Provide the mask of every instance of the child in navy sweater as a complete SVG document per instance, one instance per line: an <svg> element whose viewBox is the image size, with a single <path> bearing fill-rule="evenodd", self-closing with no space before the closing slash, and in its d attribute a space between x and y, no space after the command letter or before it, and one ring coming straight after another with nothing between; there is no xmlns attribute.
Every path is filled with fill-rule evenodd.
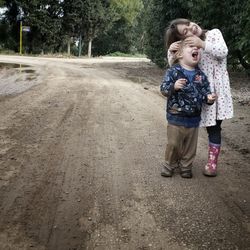
<svg viewBox="0 0 250 250"><path fill-rule="evenodd" d="M171 177L175 168L180 166L180 173L182 178L192 178L192 164L196 154L198 135L198 129L201 118L201 109L204 102L208 104L213 104L216 98L216 94L211 94L209 83L205 74L197 66L200 59L200 50L196 47L185 44L185 40L180 42L179 50L175 53L174 58L175 63L166 73L160 88L163 95L167 97L167 118L168 122L167 131L167 137L168 141L165 153L165 163L162 170L161 175L165 177Z"/></svg>

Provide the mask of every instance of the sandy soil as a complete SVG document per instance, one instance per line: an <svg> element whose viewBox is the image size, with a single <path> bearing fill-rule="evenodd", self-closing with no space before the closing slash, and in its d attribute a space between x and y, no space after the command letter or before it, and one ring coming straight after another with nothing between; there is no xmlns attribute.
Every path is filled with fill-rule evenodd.
<svg viewBox="0 0 250 250"><path fill-rule="evenodd" d="M223 124L223 147L219 164L219 175L215 178L207 178L202 175L202 169L207 159L207 136L205 130L201 129L193 179L183 179L177 174L170 179L159 176L166 142L165 99L159 94L158 87L164 73L146 60L106 59L64 59L0 56L0 61L16 63L16 68L0 68L1 77L0 90L0 249L9 250L35 249L40 250L64 250L95 249L99 250L136 249L145 250L158 249L176 250L183 249L250 249L250 116L249 79L240 75L232 75L232 89L234 97L235 117Z"/></svg>

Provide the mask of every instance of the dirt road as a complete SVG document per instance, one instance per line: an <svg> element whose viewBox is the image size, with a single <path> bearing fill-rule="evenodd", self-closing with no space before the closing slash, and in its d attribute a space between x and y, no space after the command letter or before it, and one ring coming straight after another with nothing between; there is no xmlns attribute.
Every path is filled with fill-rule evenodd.
<svg viewBox="0 0 250 250"><path fill-rule="evenodd" d="M160 165L163 159L166 140L165 101L158 93L158 85L162 76L153 65L146 61L135 61L107 59L56 59L0 56L0 61L17 63L17 68L0 70L2 76L0 87L0 250L21 250L25 249L52 250L95 249L99 250L138 249L144 250L159 249L169 250L196 249L250 249L250 157L249 152L250 126L249 105L246 101L242 104L237 96L241 89L234 88L236 114L234 119L225 122L223 134L224 145L220 159L219 175L215 178L205 178L201 173L207 157L207 142L205 130L201 129L198 149L193 179L183 179L177 174L169 179L160 176Z"/></svg>

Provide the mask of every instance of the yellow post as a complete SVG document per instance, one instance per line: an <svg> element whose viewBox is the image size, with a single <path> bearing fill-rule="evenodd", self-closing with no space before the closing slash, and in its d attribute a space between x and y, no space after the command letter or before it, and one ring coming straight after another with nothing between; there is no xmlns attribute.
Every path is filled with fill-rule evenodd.
<svg viewBox="0 0 250 250"><path fill-rule="evenodd" d="M20 55L22 55L22 21L20 21Z"/></svg>

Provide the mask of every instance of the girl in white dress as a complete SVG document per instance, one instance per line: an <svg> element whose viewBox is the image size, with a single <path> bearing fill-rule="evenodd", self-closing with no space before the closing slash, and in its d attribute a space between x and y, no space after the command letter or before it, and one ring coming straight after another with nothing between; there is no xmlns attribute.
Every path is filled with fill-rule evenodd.
<svg viewBox="0 0 250 250"><path fill-rule="evenodd" d="M228 119L233 117L233 105L227 68L227 60L228 48L219 29L206 30L202 30L200 26L189 20L180 18L172 21L166 30L166 45L168 49L168 60L170 65L174 54L178 49L179 44L178 41L186 38L185 40L188 44L202 49L201 59L199 65L200 69L205 73L210 83L210 88L217 96L216 102L211 106L204 104L201 117L200 127L206 127L208 134L209 143L208 156L208 161L203 172L206 176L217 176L217 163L221 145L221 124L224 119Z"/></svg>

